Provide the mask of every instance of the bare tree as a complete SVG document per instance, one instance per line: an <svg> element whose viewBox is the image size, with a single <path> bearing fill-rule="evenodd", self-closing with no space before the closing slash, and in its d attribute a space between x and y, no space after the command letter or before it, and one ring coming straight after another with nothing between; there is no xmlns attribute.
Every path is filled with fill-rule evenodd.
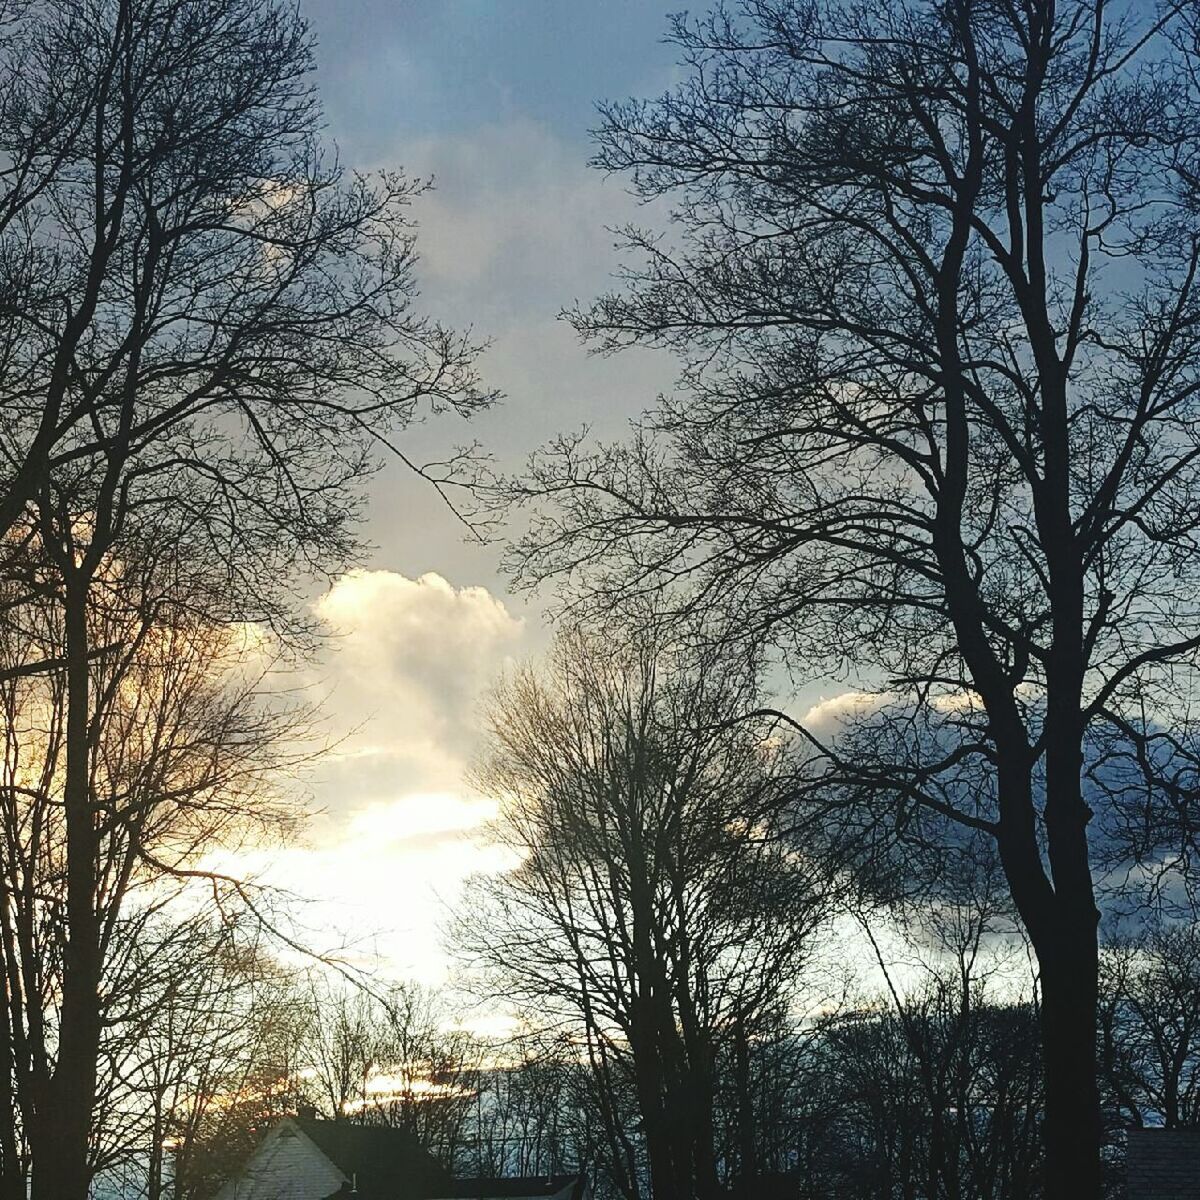
<svg viewBox="0 0 1200 1200"><path fill-rule="evenodd" d="M458 923L458 943L497 992L576 1036L599 1090L600 1116L608 1137L607 1168L624 1195L640 1194L641 1151L623 1111L622 1095L635 1096L654 1197L715 1197L721 1188L715 1152L715 1071L719 1046L735 1024L752 1028L786 996L822 911L818 873L779 837L785 754L761 726L729 724L753 697L753 677L744 666L715 652L698 661L652 636L620 637L609 631L560 637L545 675L521 671L498 688L489 708L491 747L478 781L502 803L496 835L520 862L513 871L481 881Z"/></svg>
<svg viewBox="0 0 1200 1200"><path fill-rule="evenodd" d="M9 668L19 681L41 671L58 690L45 779L63 820L53 828L64 893L52 916L63 930L53 989L39 974L15 1008L27 1022L35 1000L53 1012L55 1057L24 1096L24 1135L31 1141L34 1194L83 1200L100 1036L105 945L128 863L170 872L184 867L222 808L218 789L199 787L189 808L197 825L156 843L141 822L159 811L152 778L140 817L108 821L110 798L96 791L98 733L149 649L191 624L214 636L255 622L295 648L310 631L292 596L301 577L337 572L355 554L356 485L422 403L469 412L488 399L475 384L472 344L414 313L414 233L406 209L423 186L398 174L351 178L319 145L321 117L311 85L312 40L294 8L269 0L69 0L9 7L0 72L20 85L0 108L3 147L0 276L4 352L0 366L0 520L13 590L7 612L14 633L52 598L54 633L41 660L25 656ZM126 603L137 608L138 620L104 631L95 614ZM25 879L27 912L13 914L14 924L34 922L41 890ZM112 830L135 831L111 858ZM9 740L31 717L13 710ZM119 754L113 737L101 753Z"/></svg>
<svg viewBox="0 0 1200 1200"><path fill-rule="evenodd" d="M397 983L383 989L372 984L353 987L346 980L316 973L309 982L307 1055L311 1081L325 1111L334 1120L407 1129L420 1145L452 1171L461 1153L464 1126L475 1099L482 1045L465 1030L456 1025L449 1010L436 993L416 983Z"/></svg>
<svg viewBox="0 0 1200 1200"><path fill-rule="evenodd" d="M288 1000L288 975L263 951L268 938L252 911L235 912L232 902L199 904L194 897L185 916L175 913L176 903L138 904L126 917L106 967L106 1006L93 1125L91 1165L101 1190L114 1178L142 1180L146 1200L188 1196L196 1182L190 1166L206 1126L224 1106L237 1107L254 1074L250 1064L264 1061L265 1049L274 1039L272 1009L282 1009ZM247 1148L229 1123L223 1130L226 1168Z"/></svg>
<svg viewBox="0 0 1200 1200"><path fill-rule="evenodd" d="M479 1075L474 1105L466 1126L462 1159L465 1173L478 1176L546 1176L597 1163L595 1107L591 1102L588 1070L570 1036L546 1034L537 1026L525 1021L526 1027L502 1044L492 1046L491 1053Z"/></svg>
<svg viewBox="0 0 1200 1200"><path fill-rule="evenodd" d="M382 1055L381 1065L384 1076L370 1103L362 1109L361 1119L409 1129L421 1144L452 1172L462 1153L467 1118L475 1102L483 1047L468 1031L455 1024L452 1014L437 994L415 983L393 986L383 999Z"/></svg>
<svg viewBox="0 0 1200 1200"><path fill-rule="evenodd" d="M0 479L0 531L8 531L51 480L95 471L94 522L101 531L113 518L102 510L136 482L141 504L164 503L186 475L210 498L194 501L193 521L218 538L261 542L264 524L280 539L276 562L287 563L300 546L344 546L346 511L340 486L366 469L363 448L401 428L422 400L468 411L489 399L477 389L470 343L414 313L414 235L404 210L424 186L395 173L372 179L347 175L319 146L320 112L311 84L312 42L294 9L265 0L68 0L63 4L8 3L0 67L7 84L0 120L5 157L0 223L5 352L2 373L4 474Z"/></svg>
<svg viewBox="0 0 1200 1200"><path fill-rule="evenodd" d="M183 1041L184 1028L177 1024L170 1031L159 1026L154 1035L160 1040L151 1067L171 1089L164 1110L168 1131L161 1177L169 1175L171 1200L207 1200L246 1162L268 1127L312 1101L308 1055L309 1015L301 1003L303 992L295 971L282 968L269 954L256 954L232 962L213 1022L196 1026L204 1036L197 1046Z"/></svg>
<svg viewBox="0 0 1200 1200"><path fill-rule="evenodd" d="M1036 1193L1043 1167L1041 1124L1043 1101L1036 1030L1038 1004L1037 981L1030 973L1027 949L1014 935L998 864L984 856L947 871L941 895L909 913L906 931L910 952L903 963L893 963L873 932L870 913L858 917L886 986L887 1015L875 1014L881 1033L899 1038L904 1048L892 1085L908 1096L901 1114L905 1144L900 1160L889 1163L893 1192L915 1190L919 1195L957 1200L980 1197L1016 1199ZM903 979L899 967L915 978Z"/></svg>
<svg viewBox="0 0 1200 1200"><path fill-rule="evenodd" d="M48 315L54 306L54 253L49 243L37 244L33 232L50 187L67 162L81 153L106 81L87 72L82 63L58 56L53 44L58 31L45 5L24 0L5 0L0 6L0 280L0 345L0 388L5 400L2 426L3 468L0 474L0 536L7 534L44 479L55 444L75 422L63 410L64 367L92 317L89 311L74 313L64 327L68 339L53 388L43 391L43 381L55 372L42 337L29 341L18 314Z"/></svg>
<svg viewBox="0 0 1200 1200"><path fill-rule="evenodd" d="M1168 1128L1200 1125L1200 934L1194 922L1154 924L1136 936L1123 938L1105 947L1102 959L1102 1057L1110 1088L1126 1121L1140 1125L1148 1119L1159 1120Z"/></svg>
<svg viewBox="0 0 1200 1200"><path fill-rule="evenodd" d="M577 326L605 352L633 343L669 347L685 362L680 397L664 399L626 445L595 449L566 438L535 461L517 496L553 499L516 555L527 580L584 572L593 603L613 603L686 578L691 608L730 610L750 641L775 645L799 672L852 677L888 713L890 734L865 761L807 728L815 784L851 808L886 797L899 827L955 827L990 837L1041 968L1049 1195L1098 1197L1101 1129L1095 1050L1098 947L1095 873L1122 858L1155 859L1178 871L1194 859L1196 730L1189 714L1200 636L1198 337L1197 38L1193 4L1115 5L1099 0L1025 3L745 0L672 28L684 58L684 81L658 101L608 105L598 137L598 166L627 173L642 198L674 203L674 221L663 236L628 230L627 288L574 315Z"/></svg>
<svg viewBox="0 0 1200 1200"><path fill-rule="evenodd" d="M7 1000L5 1018L15 1103L5 1119L19 1120L35 1168L66 1153L60 1129L65 1118L82 1122L84 1175L96 1165L101 1149L96 1139L114 1082L99 1078L108 1034L129 1023L153 992L159 963L141 954L140 938L173 902L185 897L202 852L219 847L235 850L247 839L284 836L299 814L294 803L268 779L288 772L296 759L297 713L261 697L261 667L248 669L244 635L200 621L187 612L187 593L176 589L172 624L146 577L128 562L108 565L101 586L89 590L85 615L89 640L106 649L86 663L88 707L81 709L69 666L45 669L45 662L62 662L67 618L52 592L38 604L24 597L3 627L2 663L10 669L0 691L5 720L0 796L5 902L0 907L0 954ZM71 920L71 829L65 800L69 777L69 726L74 720L82 727L89 822L88 925L81 931ZM66 984L85 948L98 972L84 1003ZM202 884L236 909L241 908L238 885L205 879ZM30 675L18 670L28 660L44 666Z"/></svg>
<svg viewBox="0 0 1200 1200"><path fill-rule="evenodd" d="M978 989L964 1006L952 976L938 974L894 997L863 1000L823 1021L809 1045L808 1068L811 1088L793 1119L801 1152L798 1173L812 1197L852 1197L856 1200L961 1197L1013 1200L1038 1194L1043 1163L1039 1129L1041 1097L1036 1008L1031 1004L990 999Z"/></svg>

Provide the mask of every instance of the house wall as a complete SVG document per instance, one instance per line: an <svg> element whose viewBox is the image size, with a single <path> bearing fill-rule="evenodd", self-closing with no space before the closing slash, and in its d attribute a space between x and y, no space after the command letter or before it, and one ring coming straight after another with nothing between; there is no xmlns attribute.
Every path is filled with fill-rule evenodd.
<svg viewBox="0 0 1200 1200"><path fill-rule="evenodd" d="M239 1175L227 1181L217 1193L213 1200L323 1200L339 1189L346 1178L301 1130L291 1120L284 1120L269 1133Z"/></svg>

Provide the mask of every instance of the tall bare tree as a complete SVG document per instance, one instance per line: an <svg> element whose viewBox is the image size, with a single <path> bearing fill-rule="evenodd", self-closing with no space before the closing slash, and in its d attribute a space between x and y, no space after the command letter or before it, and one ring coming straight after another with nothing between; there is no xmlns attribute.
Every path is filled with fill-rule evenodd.
<svg viewBox="0 0 1200 1200"><path fill-rule="evenodd" d="M637 343L674 349L685 363L680 396L663 400L626 445L595 449L571 437L539 457L517 495L553 498L517 556L528 579L583 571L600 604L686 577L692 606L731 609L750 641L772 643L802 673L851 674L889 726L865 759L807 728L815 784L851 808L886 798L896 827L927 839L955 826L990 838L1041 969L1049 1196L1099 1196L1101 1127L1096 1064L1098 873L1118 860L1159 858L1178 870L1194 862L1196 729L1189 712L1200 645L1200 380L1198 19L1194 4L1118 5L1099 0L943 1L742 0L673 27L684 58L684 80L660 100L606 106L598 136L598 166L628 174L641 197L673 205L674 221L662 235L629 229L626 287L573 317L602 351Z"/></svg>
<svg viewBox="0 0 1200 1200"><path fill-rule="evenodd" d="M468 411L489 399L476 386L470 343L414 312L414 233L404 210L424 186L397 173L352 178L319 144L321 117L311 80L313 39L293 8L263 0L68 0L62 4L8 3L0 66L7 84L0 126L5 155L0 223L4 350L0 530L7 531L50 482L92 470L91 494L75 502L111 505L135 482L142 505L169 496L183 474L197 480L208 501L194 501L193 520L225 540L256 539L269 525L280 540L277 563L302 546L344 547L347 514L340 486L367 469L362 448L400 429L422 400ZM101 533L114 517L98 510L93 519Z"/></svg>
<svg viewBox="0 0 1200 1200"><path fill-rule="evenodd" d="M184 1199L195 1181L190 1167L199 1137L218 1111L234 1106L253 1083L252 1064L264 1062L264 1048L272 1043L274 1010L287 1001L286 975L263 949L269 939L251 911L236 912L236 897L222 896L217 903L191 895L183 913L169 894L154 903L137 903L123 918L117 942L106 963L104 1028L94 1111L91 1162L101 1192L117 1177L142 1181L146 1200ZM227 1169L246 1148L228 1123L224 1129Z"/></svg>
<svg viewBox="0 0 1200 1200"><path fill-rule="evenodd" d="M753 676L741 663L712 652L699 661L651 635L623 639L610 631L561 637L545 675L523 671L498 688L489 708L491 747L478 781L502 803L496 836L520 861L515 870L483 880L457 925L461 947L499 993L575 1033L590 1061L608 1141L607 1169L626 1196L640 1195L642 1153L624 1115L623 1093L635 1096L655 1200L716 1196L722 1188L715 1148L716 1063L720 1045L735 1025L754 1030L785 997L823 910L818 874L779 837L786 753L758 725L728 725L753 698Z"/></svg>
<svg viewBox="0 0 1200 1200"><path fill-rule="evenodd" d="M422 187L399 174L351 177L320 146L321 115L311 84L312 40L295 8L269 0L68 0L5 6L0 73L16 86L0 106L0 176L0 527L10 571L12 629L52 597L53 654L12 665L18 681L43 671L61 692L47 783L61 812L62 940L53 999L55 1063L27 1099L34 1194L83 1200L100 1031L108 893L127 858L109 859L108 797L96 794L98 733L146 649L189 622L213 634L254 621L294 646L309 632L293 597L299 580L340 570L356 551L357 484L422 403L469 412L489 399L476 385L471 343L415 313L414 234L406 209ZM131 586L140 619L105 633L95 614L132 602L118 594ZM146 865L151 840L141 831L127 860ZM33 907L12 919L30 921L42 894L14 891ZM159 864L174 870L187 855L179 844ZM211 789L197 791L219 810L219 796Z"/></svg>
<svg viewBox="0 0 1200 1200"><path fill-rule="evenodd" d="M85 595L88 638L103 650L86 662L87 707L81 709L65 653L67 615L53 591L36 603L26 596L5 621L0 659L9 676L0 687L4 712L0 814L3 830L4 903L0 907L0 953L7 1004L4 1016L15 1102L2 1120L17 1120L31 1151L35 1187L46 1187L42 1172L71 1145L85 1157L73 1168L87 1174L97 1163L95 1137L110 1089L100 1078L106 1033L126 1024L154 990L158 963L139 952L139 938L173 901L186 898L187 882L208 849L236 849L248 838L280 837L298 818L297 808L270 778L295 764L298 729L288 708L264 702L260 692L262 668L248 668L244 634L196 619L181 585L173 589L170 624L153 571L148 578L128 563L107 565L102 584ZM82 725L90 841L85 899L88 923L72 921L72 889L81 886L72 865L71 819L66 807L72 719ZM82 956L96 975L81 997L75 990ZM212 882L234 908L242 908L236 889ZM79 1143L64 1135L64 1121L78 1121ZM32 660L40 669L23 675L19 668Z"/></svg>
<svg viewBox="0 0 1200 1200"><path fill-rule="evenodd" d="M243 1166L271 1124L310 1102L308 1042L310 1023L296 971L283 968L268 952L247 954L244 946L219 963L220 988L212 1011L203 1011L195 1002L202 990L195 983L176 994L147 1030L145 1066L148 1074L151 1128L159 1116L168 1129L165 1144L155 1144L145 1156L150 1196L157 1180L174 1200L207 1200ZM161 1095L159 1108L152 1102Z"/></svg>

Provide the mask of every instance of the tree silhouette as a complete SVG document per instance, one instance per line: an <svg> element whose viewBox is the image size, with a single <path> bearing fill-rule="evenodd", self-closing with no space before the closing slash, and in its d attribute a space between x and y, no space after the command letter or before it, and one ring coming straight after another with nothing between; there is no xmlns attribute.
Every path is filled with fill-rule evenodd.
<svg viewBox="0 0 1200 1200"><path fill-rule="evenodd" d="M65 0L0 6L0 232L0 525L12 629L22 606L57 605L55 655L16 662L17 678L48 672L62 687L61 797L64 940L52 1062L25 1133L31 1139L33 1196L84 1200L100 1033L107 861L102 799L94 794L96 719L110 662L134 655L136 644L96 642L95 611L115 602L127 568L138 575L148 636L159 613L169 629L185 616L216 630L253 622L296 649L312 630L296 602L297 582L341 570L357 551L358 483L422 405L471 412L491 398L476 384L472 343L415 312L415 234L406 210L423 185L397 173L351 176L320 146L321 113L311 84L312 40L295 7L272 0Z"/></svg>
<svg viewBox="0 0 1200 1200"><path fill-rule="evenodd" d="M528 1006L584 1044L607 1143L606 1165L624 1196L642 1195L642 1146L652 1194L659 1199L716 1198L731 1170L753 1177L760 1164L744 1138L738 1157L717 1161L717 1079L736 1039L751 1043L770 1027L787 998L825 907L824 878L810 859L795 853L779 832L785 811L787 750L770 739L768 727L726 724L729 716L752 706L753 676L738 659L712 654L693 659L681 645L609 629L602 635L566 634L558 640L546 673L521 672L498 688L489 707L490 744L478 781L502 805L494 836L520 863L510 872L478 880L456 923L456 942L495 994ZM634 1134L625 1110L629 1096L637 1106L639 1132Z"/></svg>
<svg viewBox="0 0 1200 1200"><path fill-rule="evenodd" d="M680 394L663 399L624 445L594 448L581 438L560 438L510 490L542 512L514 557L526 581L584 574L595 606L685 580L687 610L721 609L751 642L775 646L798 671L852 678L877 698L846 723L869 754L850 753L836 730L803 730L813 749L809 795L854 811L887 802L892 828L928 844L955 826L991 840L1041 969L1048 1195L1098 1197L1101 1129L1096 1063L1097 865L1156 859L1177 871L1192 862L1196 811L1195 730L1188 712L1200 639L1200 407L1197 32L1193 5L1113 6L1098 0L857 4L748 0L674 27L685 79L662 99L605 107L596 164L627 175L642 198L672 203L673 222L659 235L628 229L625 287L572 317L601 351L637 343L673 349L684 361Z"/></svg>

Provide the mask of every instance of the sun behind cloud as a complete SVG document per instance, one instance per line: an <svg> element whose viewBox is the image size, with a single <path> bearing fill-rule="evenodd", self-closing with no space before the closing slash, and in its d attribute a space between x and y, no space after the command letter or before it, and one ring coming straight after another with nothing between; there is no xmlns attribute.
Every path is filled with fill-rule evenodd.
<svg viewBox="0 0 1200 1200"><path fill-rule="evenodd" d="M509 857L489 843L485 827L495 806L468 788L464 776L479 743L478 702L497 674L524 650L525 624L483 586L456 587L434 572L413 579L389 570L363 570L344 575L314 606L332 636L316 685L325 693L338 744L315 768L311 783L317 813L304 844L279 852L243 855L242 869L313 902L305 906L305 925L322 928L331 943L345 935L388 969L436 982L444 971L437 930L465 878L476 871L504 869Z"/></svg>

